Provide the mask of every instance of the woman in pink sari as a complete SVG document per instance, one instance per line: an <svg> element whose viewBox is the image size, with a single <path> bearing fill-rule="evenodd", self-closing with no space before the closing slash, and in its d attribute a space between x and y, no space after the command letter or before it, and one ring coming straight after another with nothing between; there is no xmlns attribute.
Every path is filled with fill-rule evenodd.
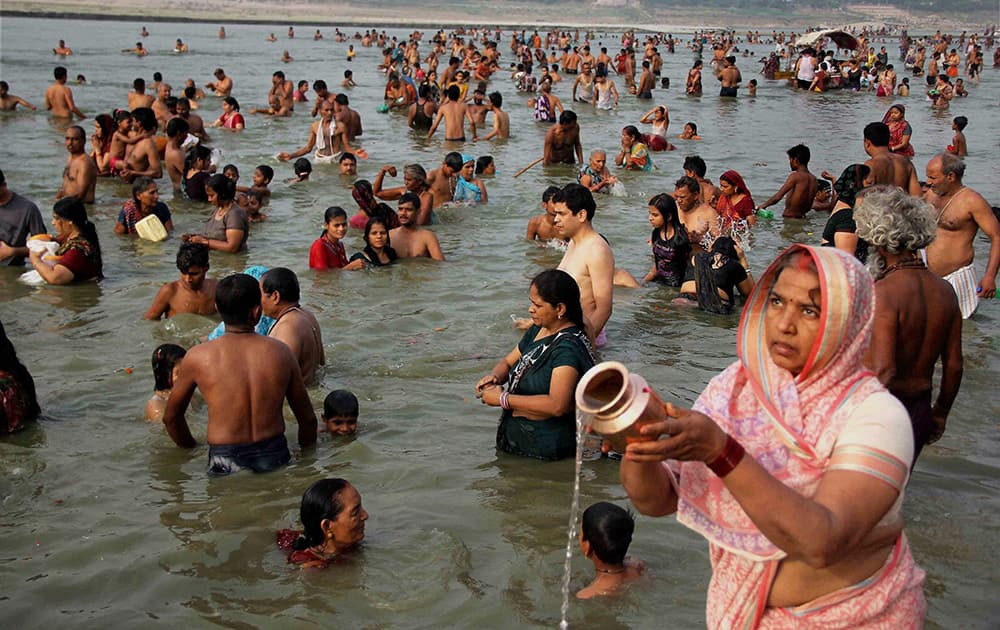
<svg viewBox="0 0 1000 630"><path fill-rule="evenodd" d="M713 572L707 599L707 623L709 628L922 628L926 607L922 587L925 574L914 564L902 526L900 511L913 448L912 431L906 411L862 364L873 327L874 292L871 277L859 261L836 249L792 245L766 270L744 308L738 336L738 361L711 381L690 411L667 404L668 419L641 429L655 441L630 444L621 465L621 479L637 511L651 515L678 514L678 521L708 538Z"/></svg>

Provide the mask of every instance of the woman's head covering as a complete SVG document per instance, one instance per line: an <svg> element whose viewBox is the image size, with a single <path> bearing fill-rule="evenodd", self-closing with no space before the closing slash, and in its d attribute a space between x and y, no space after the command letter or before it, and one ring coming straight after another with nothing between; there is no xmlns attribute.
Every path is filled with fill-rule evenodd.
<svg viewBox="0 0 1000 630"><path fill-rule="evenodd" d="M890 123L890 116L893 109L898 109L905 120L905 106L900 103L894 104L888 109L883 117L882 122L886 124Z"/></svg>
<svg viewBox="0 0 1000 630"><path fill-rule="evenodd" d="M352 190L352 195L361 210L370 215L372 209L376 204L372 186L369 180L361 179L354 182Z"/></svg>
<svg viewBox="0 0 1000 630"><path fill-rule="evenodd" d="M724 180L731 184L738 193L749 195L751 194L744 180L740 174L734 170L728 170L721 175L720 179Z"/></svg>
<svg viewBox="0 0 1000 630"><path fill-rule="evenodd" d="M838 196L838 201L841 201L853 208L855 204L857 193L864 188L864 181L870 173L870 169L867 165L861 164L853 164L844 169L839 178L834 182L833 187Z"/></svg>
<svg viewBox="0 0 1000 630"><path fill-rule="evenodd" d="M712 380L694 405L694 409L711 417L779 481L802 494L811 495L828 466L840 433L852 411L871 394L885 390L874 375L862 364L870 341L874 317L874 283L861 262L838 249L793 245L778 256L763 274L744 306L737 341L738 361ZM786 554L764 536L719 479L700 462L688 462L673 466L683 481L679 494L679 520L713 542L752 560L775 560ZM771 357L765 326L773 289L781 273L788 267L815 268L820 286L818 334L801 372L797 376L775 364ZM886 475L905 482L909 461L898 470L887 465Z"/></svg>

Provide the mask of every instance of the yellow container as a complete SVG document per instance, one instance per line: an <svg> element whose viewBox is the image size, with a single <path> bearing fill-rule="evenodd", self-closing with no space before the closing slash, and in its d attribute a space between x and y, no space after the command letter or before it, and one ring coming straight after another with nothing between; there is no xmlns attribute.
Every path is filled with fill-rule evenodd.
<svg viewBox="0 0 1000 630"><path fill-rule="evenodd" d="M167 237L167 232L162 223L157 216L151 214L135 224L136 231L141 238L156 242L165 240Z"/></svg>

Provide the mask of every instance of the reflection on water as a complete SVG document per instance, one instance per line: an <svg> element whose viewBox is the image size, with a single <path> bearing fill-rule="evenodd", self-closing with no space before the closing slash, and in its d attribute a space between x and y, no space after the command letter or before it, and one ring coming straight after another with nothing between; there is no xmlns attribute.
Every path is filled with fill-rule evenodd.
<svg viewBox="0 0 1000 630"><path fill-rule="evenodd" d="M508 316L525 314L529 278L559 262L560 251L522 241L528 217L538 214L542 190L574 178L569 166L535 167L514 181L513 174L539 156L545 132L500 73L490 87L502 91L515 135L507 142L467 144L464 151L495 156L499 174L488 182L489 206L444 208L434 227L449 262L411 261L371 272L314 274L306 268L308 249L330 204L354 210L348 184L331 165L316 164L311 181L289 188L290 165L274 160L276 151L302 146L308 132L307 112L283 121L248 115L248 130L239 136L211 129L212 144L239 168L245 185L259 163L276 168L269 221L252 225L247 254L213 254L210 273L217 278L252 264L289 267L299 273L304 303L320 320L329 363L310 395L317 410L329 389L350 388L362 401L356 439L321 438L317 448L298 453L290 420L294 463L279 474L207 480L205 445L188 451L175 448L160 427L142 422L142 408L154 388L148 361L155 346L170 341L188 346L212 329L216 320L194 316L149 323L141 318L162 283L176 278L176 235L159 244L116 237L111 228L130 187L102 180L91 215L102 239L106 280L77 286L31 288L16 280L21 270L0 267L0 318L34 375L47 419L0 444L0 502L5 535L0 558L5 616L48 625L68 612L85 625L190 624L192 618L223 626L371 626L513 627L557 625L573 462L544 463L499 455L493 447L498 413L473 398L473 385L518 339ZM864 122L880 119L890 101L845 93L810 95L764 80L756 99L685 98L679 91L691 57L683 52L667 57L664 71L676 88L654 94L670 107L672 136L687 120L697 121L705 141L674 141L679 150L655 155L656 172L622 174L628 197L600 197L594 225L614 246L617 265L640 277L651 266L646 199L673 186L685 156L697 152L708 162L710 178L732 167L741 173L760 202L776 191L788 174L786 149L802 140L812 148L814 173L865 160L860 135ZM977 627L995 600L998 557L980 542L998 531L995 376L998 369L997 302L989 302L963 331L966 375L944 439L924 452L910 485L905 509L915 557L929 571L930 622L952 627ZM202 84L219 64L233 77L244 110L263 104L280 51L264 43L269 26L229 26L226 41L216 39L217 25L157 23L146 44L154 53L142 60L113 51L135 40L136 23L3 19L0 64L12 92L37 103L57 62L91 81L73 88L79 106L89 114L123 106L133 78L159 71L176 87L189 77ZM656 285L617 292L603 357L637 368L664 398L690 405L710 378L734 359L737 316L716 317L672 304L677 290ZM709 565L704 540L669 519L639 518L630 553L645 559L651 576L616 599L569 603L570 625L611 627L702 626ZM274 530L297 526L300 495L316 478L347 477L360 491L370 515L364 549L328 572L302 571L287 565L274 543ZM990 155L1000 118L986 114L1000 96L996 71L987 67L982 86L945 114L931 113L916 95L907 102L919 164L951 140L950 117L964 113L972 121L966 183L996 203L1000 196ZM439 165L446 148L405 130L405 117L374 112L384 84L375 71L379 51L359 48L350 99L365 121L362 143L373 158L359 165L360 176L372 179L381 163ZM37 201L47 219L65 160L61 127L41 114L0 114L6 159L1 166L12 189ZM791 240L818 242L825 216L785 222L779 217L758 224L749 261L757 274ZM578 104L585 154L597 147L617 154L621 126L634 123L648 109L624 94L619 111L596 113ZM285 43L297 61L281 68L292 78L340 83L344 44L296 40ZM580 503L625 502L616 463L603 459L584 463ZM169 183L160 182L179 234L198 228L210 211L205 205L171 197ZM593 568L578 556L572 562L571 589L584 586ZM197 440L204 441L206 410L195 408L188 417ZM46 52L61 37L78 53L59 61ZM192 47L187 56L164 55L179 35ZM220 115L219 104L209 97L198 112L207 121ZM360 235L352 230L345 242L350 253L361 249ZM989 245L980 239L976 255L982 269ZM758 64L739 59L748 80ZM568 80L555 88L562 98L572 89Z"/></svg>

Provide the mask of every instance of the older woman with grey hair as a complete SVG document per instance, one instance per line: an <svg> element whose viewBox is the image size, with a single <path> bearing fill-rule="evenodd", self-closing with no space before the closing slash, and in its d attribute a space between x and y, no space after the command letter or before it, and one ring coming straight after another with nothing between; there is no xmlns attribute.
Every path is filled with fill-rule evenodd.
<svg viewBox="0 0 1000 630"><path fill-rule="evenodd" d="M159 200L159 190L156 181L149 177L139 176L132 183L132 198L125 203L117 218L114 228L115 234L137 234L135 225L140 221L151 215L155 215L169 233L173 228L171 214L168 206Z"/></svg>
<svg viewBox="0 0 1000 630"><path fill-rule="evenodd" d="M420 199L421 203L417 211L417 225L425 225L431 223L433 216L433 194L430 189L426 170L419 164L414 163L404 166L403 171L404 185L391 188L383 188L383 182L387 173L390 177L397 177L397 168L392 165L383 165L374 181L372 190L375 197L388 201L400 199L404 193L410 192L416 194Z"/></svg>
<svg viewBox="0 0 1000 630"><path fill-rule="evenodd" d="M869 266L875 276L876 307L872 342L866 362L876 373L880 381L904 404L910 416L914 434L914 463L924 445L932 443L943 435L949 412L959 389L963 368L961 341L962 318L955 292L949 283L928 270L919 252L936 238L937 229L931 205L892 186L880 186L867 190L853 211L859 237L870 243ZM941 386L936 400L931 405L934 368L940 359L942 366Z"/></svg>

